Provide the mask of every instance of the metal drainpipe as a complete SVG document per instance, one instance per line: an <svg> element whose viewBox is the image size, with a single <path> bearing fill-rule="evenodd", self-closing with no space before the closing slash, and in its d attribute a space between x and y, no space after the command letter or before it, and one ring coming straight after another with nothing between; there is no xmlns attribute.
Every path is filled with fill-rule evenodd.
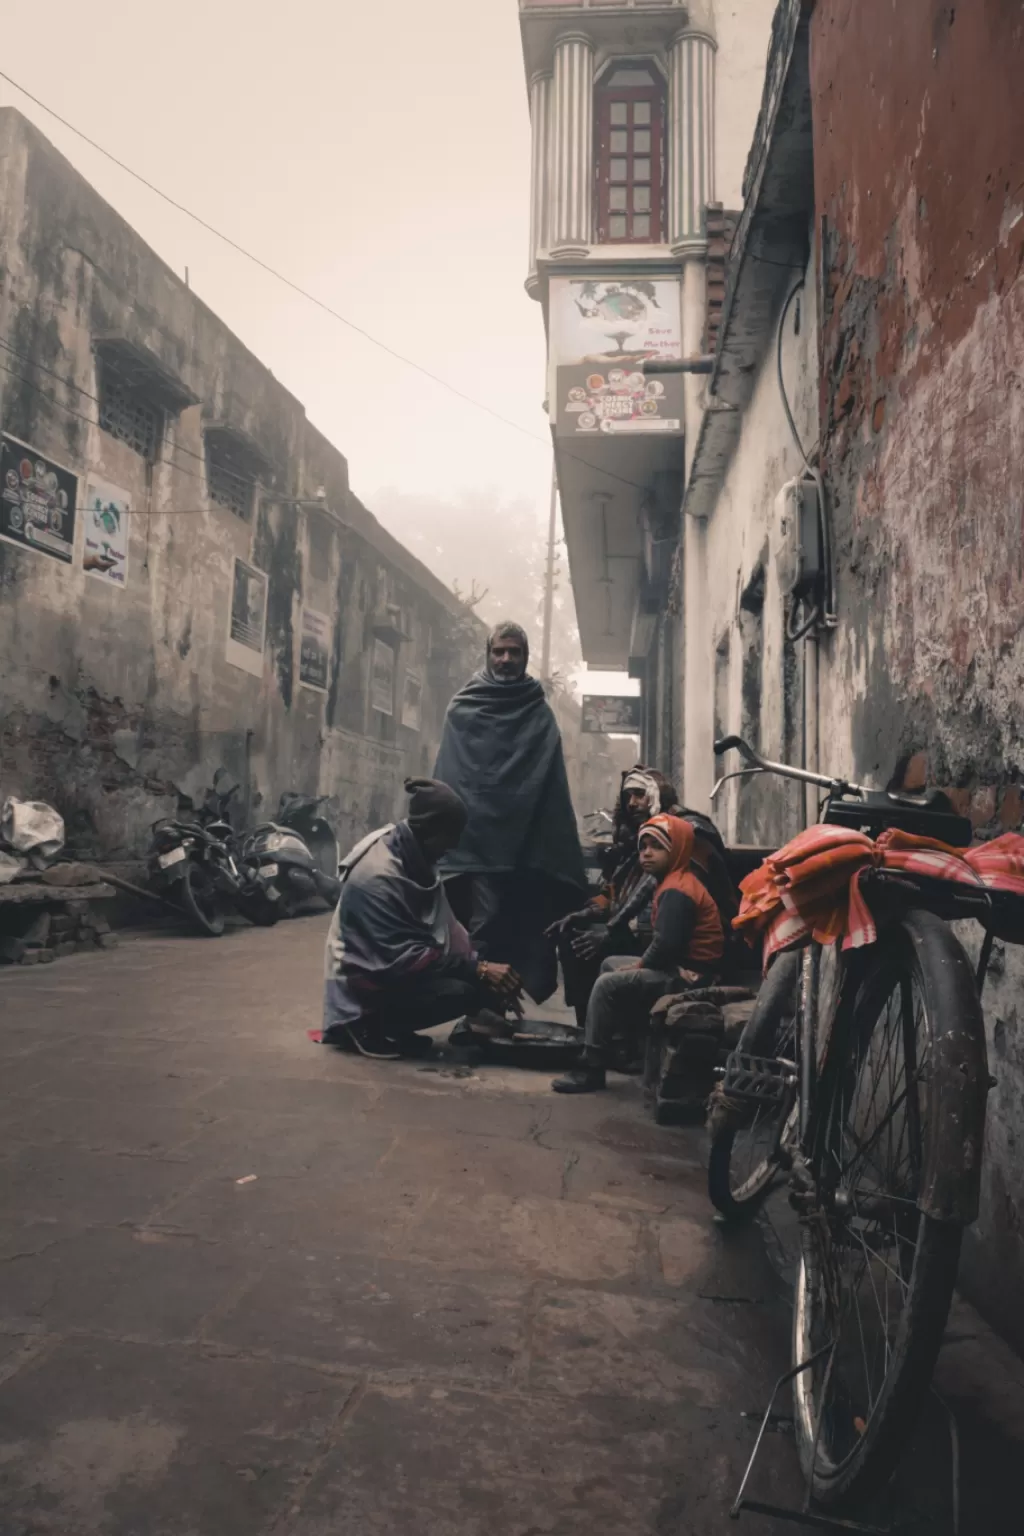
<svg viewBox="0 0 1024 1536"><path fill-rule="evenodd" d="M808 636L804 642L804 663L803 670L804 698L803 767L807 770L817 772L819 767L819 645L816 637ZM816 786L807 785L804 792L805 804L805 826L812 826L817 822L820 791Z"/></svg>

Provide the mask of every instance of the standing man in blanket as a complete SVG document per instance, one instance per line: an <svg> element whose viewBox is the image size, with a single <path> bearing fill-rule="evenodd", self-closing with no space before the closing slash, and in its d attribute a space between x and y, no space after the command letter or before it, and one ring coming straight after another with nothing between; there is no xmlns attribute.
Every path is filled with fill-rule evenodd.
<svg viewBox="0 0 1024 1536"><path fill-rule="evenodd" d="M474 948L489 961L510 965L522 979L526 992L537 1003L547 1000L557 986L557 958L544 930L568 911L579 906L587 886L575 816L571 802L559 729L540 682L528 675L529 645L520 625L504 621L489 635L485 664L453 698L448 708L434 777L454 789L468 808L468 822L460 843L443 859L442 872L448 877L454 905L466 921Z"/></svg>

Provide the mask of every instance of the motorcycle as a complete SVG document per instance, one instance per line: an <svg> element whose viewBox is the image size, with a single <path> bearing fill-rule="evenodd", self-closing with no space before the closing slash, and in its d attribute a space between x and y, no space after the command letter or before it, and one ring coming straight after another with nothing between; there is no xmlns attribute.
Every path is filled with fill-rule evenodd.
<svg viewBox="0 0 1024 1536"><path fill-rule="evenodd" d="M294 827L281 823L267 823L256 828L245 838L242 850L243 859L259 865L261 880L276 891L280 916L293 917L303 902L316 897L333 907L339 899L341 888L335 863L333 874L323 871L305 840Z"/></svg>
<svg viewBox="0 0 1024 1536"><path fill-rule="evenodd" d="M333 880L337 879L340 863L340 851L337 839L330 825L319 812L329 797L314 797L286 791L280 798L277 821L280 826L292 829L299 833L312 855L317 869Z"/></svg>
<svg viewBox="0 0 1024 1536"><path fill-rule="evenodd" d="M228 817L228 807L240 788L220 769L195 819L161 819L153 824L148 866L151 887L181 906L198 933L216 938L224 932L226 909L229 904L255 924L269 927L282 915L278 891L273 882L277 872L270 858L238 848L236 835Z"/></svg>

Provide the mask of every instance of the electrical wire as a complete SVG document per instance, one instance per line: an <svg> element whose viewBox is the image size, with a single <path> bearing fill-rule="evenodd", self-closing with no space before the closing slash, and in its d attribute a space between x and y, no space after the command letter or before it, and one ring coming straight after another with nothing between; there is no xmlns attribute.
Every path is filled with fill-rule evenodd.
<svg viewBox="0 0 1024 1536"><path fill-rule="evenodd" d="M292 291L399 362L412 369L461 400L520 434L547 447L549 440L463 391L444 378L392 347L309 291L173 197L83 131L0 68L0 78L86 144L163 201ZM616 482L642 492L647 487L594 464L562 447L561 454Z"/></svg>

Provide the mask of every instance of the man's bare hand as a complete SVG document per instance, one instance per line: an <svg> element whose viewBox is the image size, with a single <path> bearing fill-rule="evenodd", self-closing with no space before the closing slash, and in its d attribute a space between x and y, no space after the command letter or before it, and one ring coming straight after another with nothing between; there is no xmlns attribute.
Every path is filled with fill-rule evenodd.
<svg viewBox="0 0 1024 1536"><path fill-rule="evenodd" d="M558 939L565 932L574 926L583 924L591 920L593 914L586 909L571 913L551 924L544 932L544 936L553 941Z"/></svg>
<svg viewBox="0 0 1024 1536"><path fill-rule="evenodd" d="M514 969L507 964L487 962L481 962L478 967L478 976L480 980L502 995L515 999L521 994L523 986L522 980Z"/></svg>

